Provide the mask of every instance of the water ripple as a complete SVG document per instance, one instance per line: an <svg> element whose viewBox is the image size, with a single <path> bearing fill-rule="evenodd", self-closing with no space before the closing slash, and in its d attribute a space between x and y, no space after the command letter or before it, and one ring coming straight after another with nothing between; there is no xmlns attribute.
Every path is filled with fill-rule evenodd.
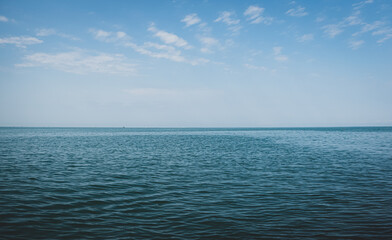
<svg viewBox="0 0 392 240"><path fill-rule="evenodd" d="M392 239L392 128L290 129L60 129L0 128L0 235L6 239L58 239L62 238L103 239L193 239L197 238L220 239L274 239L278 238L309 239Z"/></svg>

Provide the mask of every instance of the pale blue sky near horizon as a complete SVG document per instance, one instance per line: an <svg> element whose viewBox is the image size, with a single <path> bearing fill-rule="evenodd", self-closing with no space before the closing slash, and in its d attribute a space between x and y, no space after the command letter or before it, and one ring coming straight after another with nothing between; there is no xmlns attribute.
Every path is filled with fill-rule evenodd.
<svg viewBox="0 0 392 240"><path fill-rule="evenodd" d="M65 127L294 127L353 126L392 126L392 2L387 0L253 1L187 1L183 0L163 1L60 1L56 0L20 1L0 0L0 126Z"/></svg>

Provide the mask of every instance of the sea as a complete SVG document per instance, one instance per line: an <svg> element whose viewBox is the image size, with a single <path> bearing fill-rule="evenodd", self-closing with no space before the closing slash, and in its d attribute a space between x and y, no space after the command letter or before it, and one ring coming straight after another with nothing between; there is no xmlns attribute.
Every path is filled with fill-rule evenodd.
<svg viewBox="0 0 392 240"><path fill-rule="evenodd" d="M0 128L0 239L392 239L392 127L343 127L339 128L92 128Z"/></svg>

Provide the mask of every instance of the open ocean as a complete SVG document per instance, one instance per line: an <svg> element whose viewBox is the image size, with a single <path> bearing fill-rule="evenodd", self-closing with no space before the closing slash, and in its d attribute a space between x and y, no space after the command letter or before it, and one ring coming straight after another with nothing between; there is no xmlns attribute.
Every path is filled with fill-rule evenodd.
<svg viewBox="0 0 392 240"><path fill-rule="evenodd" d="M197 129L59 128L0 128L0 239L201 239L392 239L392 127L362 127L356 128L227 129L219 128Z"/></svg>

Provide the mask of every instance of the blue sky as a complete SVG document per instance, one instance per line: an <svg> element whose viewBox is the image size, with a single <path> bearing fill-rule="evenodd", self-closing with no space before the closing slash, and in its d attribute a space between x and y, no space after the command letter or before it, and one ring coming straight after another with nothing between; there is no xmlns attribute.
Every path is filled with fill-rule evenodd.
<svg viewBox="0 0 392 240"><path fill-rule="evenodd" d="M0 1L0 126L163 127L267 127L392 125L392 2L388 0L326 1L148 1Z"/></svg>

